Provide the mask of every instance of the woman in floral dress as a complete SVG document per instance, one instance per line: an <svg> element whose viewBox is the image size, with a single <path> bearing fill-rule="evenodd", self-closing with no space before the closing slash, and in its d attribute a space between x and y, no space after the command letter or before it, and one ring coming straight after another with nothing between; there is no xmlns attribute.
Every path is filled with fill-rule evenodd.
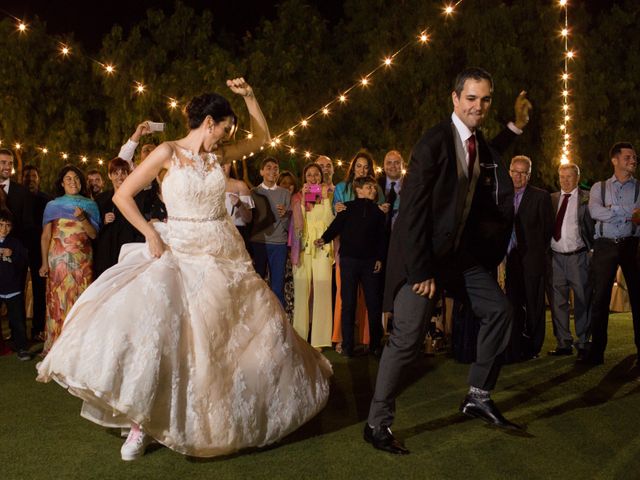
<svg viewBox="0 0 640 480"><path fill-rule="evenodd" d="M93 265L92 242L97 236L100 216L97 204L86 196L86 183L82 173L76 166L66 165L61 171L56 182L59 197L47 203L44 213L41 244L43 263L40 269L40 276L47 277L45 341L42 356L47 354L60 334L66 316L78 297L91 283L93 276L92 269Z"/></svg>

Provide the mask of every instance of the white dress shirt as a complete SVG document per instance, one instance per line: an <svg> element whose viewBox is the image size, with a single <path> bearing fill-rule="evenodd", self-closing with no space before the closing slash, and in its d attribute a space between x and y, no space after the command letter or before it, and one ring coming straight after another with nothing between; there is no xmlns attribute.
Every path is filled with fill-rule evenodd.
<svg viewBox="0 0 640 480"><path fill-rule="evenodd" d="M567 192L562 191L559 200L556 215L562 204L564 198L564 194L568 193L571 195L569 198L561 229L561 236L560 240L551 239L551 247L554 252L565 253L572 253L586 246L581 238L578 217L579 193L579 189L575 188L572 192Z"/></svg>

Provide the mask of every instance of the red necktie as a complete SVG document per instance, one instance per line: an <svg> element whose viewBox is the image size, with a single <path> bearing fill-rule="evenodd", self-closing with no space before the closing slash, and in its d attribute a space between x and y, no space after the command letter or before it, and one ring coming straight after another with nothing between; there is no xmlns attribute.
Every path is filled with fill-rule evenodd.
<svg viewBox="0 0 640 480"><path fill-rule="evenodd" d="M559 241L561 237L561 231L564 218L567 208L569 198L572 194L563 194L563 200L557 214L556 219L554 233L553 237L555 241Z"/></svg>
<svg viewBox="0 0 640 480"><path fill-rule="evenodd" d="M470 180L473 176L474 165L476 158L476 139L475 135L471 135L467 141L467 148L469 157L468 168L468 177Z"/></svg>

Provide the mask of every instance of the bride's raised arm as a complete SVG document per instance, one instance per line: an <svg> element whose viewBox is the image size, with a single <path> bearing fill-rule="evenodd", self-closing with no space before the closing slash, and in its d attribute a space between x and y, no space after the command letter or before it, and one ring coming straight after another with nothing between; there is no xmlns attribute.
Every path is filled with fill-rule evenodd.
<svg viewBox="0 0 640 480"><path fill-rule="evenodd" d="M134 197L154 180L162 169L168 169L173 151L171 146L165 142L154 149L140 165L136 167L133 171L125 180L113 196L112 201L128 221L132 225L146 237L151 254L157 258L161 255L165 247L156 230L147 221L137 206Z"/></svg>
<svg viewBox="0 0 640 480"><path fill-rule="evenodd" d="M250 129L252 134L252 138L246 138L235 143L221 146L218 153L220 153L224 162L230 162L234 160L241 160L243 156L247 156L252 153L257 153L262 146L271 140L269 132L268 125L250 85L242 78L232 79L227 81L227 85L236 94L243 96L250 116Z"/></svg>

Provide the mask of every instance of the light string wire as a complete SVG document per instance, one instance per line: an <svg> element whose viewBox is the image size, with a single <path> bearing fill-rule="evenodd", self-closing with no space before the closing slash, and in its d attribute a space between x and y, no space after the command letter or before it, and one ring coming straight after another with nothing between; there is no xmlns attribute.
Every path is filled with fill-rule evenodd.
<svg viewBox="0 0 640 480"><path fill-rule="evenodd" d="M357 88L365 89L370 86L375 75L390 68L396 59L410 47L416 45L423 46L429 43L430 37L429 29L427 28L420 32L416 39L409 40L392 54L385 57L383 61L369 72L360 76L359 80L341 91L339 95L319 108L273 137L270 143L260 148L270 147L274 149L283 148L287 150L290 155L299 155L307 159L317 158L323 154L314 153L311 149L299 148L284 139L293 139L297 131L312 127L311 120L317 117L327 118L336 106L343 106L348 103L350 92ZM118 74L120 70L116 65L111 62L98 60L88 55L80 54L99 66L107 77ZM63 151L58 154L64 160L79 159L82 164L88 164L90 159L88 154L68 151ZM73 48L68 44L59 40L51 40L55 42L58 54L64 58L68 58L75 54ZM21 35L26 35L29 30L29 24L4 10L0 10L16 22L16 31ZM0 138L0 147L11 145L17 152L23 152L29 144L16 140L9 142ZM135 94L143 95L150 90L149 86L138 80L133 80L132 87ZM458 0L442 7L442 14L450 17L464 0ZM180 102L175 96L161 95L166 99L168 108L174 110L180 106ZM45 146L35 145L31 146L45 158L51 151ZM105 161L99 156L94 158L99 166L103 166ZM251 132L244 130L248 138L253 137ZM254 156L254 151L242 159ZM338 160L337 165L342 167L342 161Z"/></svg>

